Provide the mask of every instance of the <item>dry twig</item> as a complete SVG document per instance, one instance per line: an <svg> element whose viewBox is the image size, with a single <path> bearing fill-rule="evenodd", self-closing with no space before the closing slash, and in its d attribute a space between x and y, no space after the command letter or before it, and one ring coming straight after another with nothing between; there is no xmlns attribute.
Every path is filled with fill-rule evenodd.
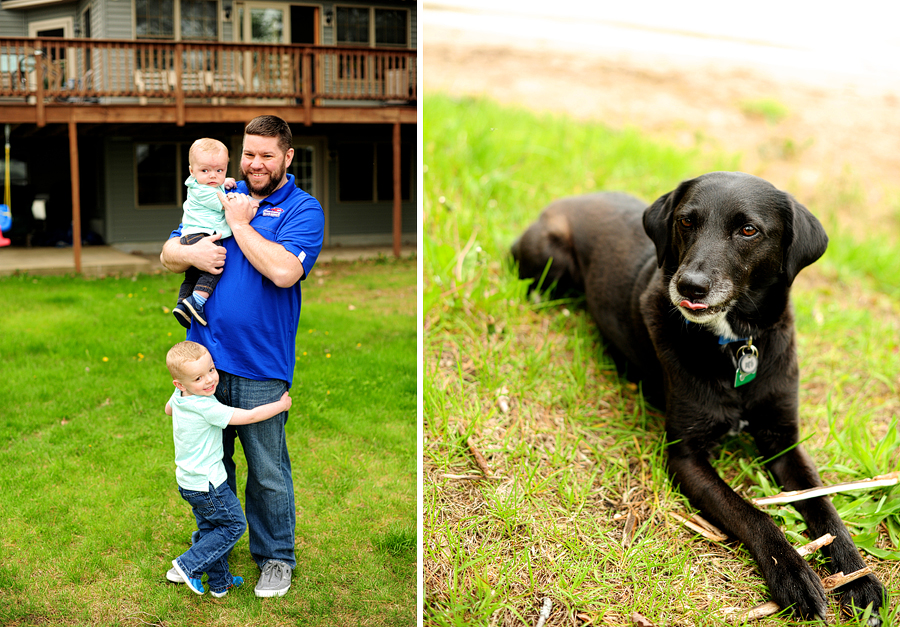
<svg viewBox="0 0 900 627"><path fill-rule="evenodd" d="M487 479L494 478L489 466L488 466L487 462L481 453L475 445L473 439L466 436L461 425L459 427L459 432L462 437L466 438L467 445L479 468Z"/></svg>
<svg viewBox="0 0 900 627"><path fill-rule="evenodd" d="M487 477L482 475L461 475L448 473L444 473L440 475L443 478L454 480L497 480L502 479L499 477L491 476Z"/></svg>
<svg viewBox="0 0 900 627"><path fill-rule="evenodd" d="M631 617L632 621L632 625L635 627L655 627L654 623L647 618L637 612L633 612Z"/></svg>
<svg viewBox="0 0 900 627"><path fill-rule="evenodd" d="M549 617L552 607L552 603L551 598L547 597L543 599L543 603L542 608L540 612L538 620L535 627L543 627L546 621Z"/></svg>
<svg viewBox="0 0 900 627"><path fill-rule="evenodd" d="M698 516L693 516L694 520L690 520L675 512L671 511L668 513L674 518L697 533L710 540L720 542L727 540L727 536L720 530Z"/></svg>
<svg viewBox="0 0 900 627"><path fill-rule="evenodd" d="M830 485L802 490L783 492L772 496L753 499L754 505L784 504L818 497L838 492L857 490L865 490L896 485L900 480L900 472L894 472L867 479Z"/></svg>
<svg viewBox="0 0 900 627"><path fill-rule="evenodd" d="M826 534L796 549L798 554L803 557L807 556L830 544L834 541L835 537L830 534Z"/></svg>

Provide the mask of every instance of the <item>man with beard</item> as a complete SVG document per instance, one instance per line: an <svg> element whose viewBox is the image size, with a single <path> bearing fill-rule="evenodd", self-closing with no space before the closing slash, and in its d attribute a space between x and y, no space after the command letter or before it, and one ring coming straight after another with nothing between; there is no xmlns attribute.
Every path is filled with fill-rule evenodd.
<svg viewBox="0 0 900 627"><path fill-rule="evenodd" d="M298 187L286 170L293 158L292 136L288 123L275 116L259 116L245 127L240 167L242 179L234 191L220 196L233 236L217 247L215 234L188 247L179 244L181 226L173 232L160 255L164 267L179 274L190 266L223 276L204 307L209 325L191 324L186 337L208 348L221 378L215 395L221 403L246 410L277 400L292 384L295 361L295 348L301 304L301 280L307 277L321 250L324 231L324 213L318 201ZM285 432L287 411L267 421L223 430L224 461L230 487L237 495L234 456L235 436L240 438L248 466L244 507L249 528L250 552L262 572L254 593L260 597L282 596L288 591L296 562L294 552L295 511L293 486ZM228 272L221 272L227 258ZM255 210L251 197L260 203Z"/></svg>

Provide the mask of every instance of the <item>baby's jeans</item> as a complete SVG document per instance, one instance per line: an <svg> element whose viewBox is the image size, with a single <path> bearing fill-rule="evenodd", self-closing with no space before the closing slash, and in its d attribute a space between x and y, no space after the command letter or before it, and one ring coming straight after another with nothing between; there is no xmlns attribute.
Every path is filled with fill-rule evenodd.
<svg viewBox="0 0 900 627"><path fill-rule="evenodd" d="M202 271L192 266L185 273L185 278L179 291L178 302L180 302L197 290L206 292L211 295L221 277L221 274L213 274ZM181 245L193 245L205 237L209 237L210 233L195 233L180 237ZM215 245L224 246L221 239L214 241Z"/></svg>

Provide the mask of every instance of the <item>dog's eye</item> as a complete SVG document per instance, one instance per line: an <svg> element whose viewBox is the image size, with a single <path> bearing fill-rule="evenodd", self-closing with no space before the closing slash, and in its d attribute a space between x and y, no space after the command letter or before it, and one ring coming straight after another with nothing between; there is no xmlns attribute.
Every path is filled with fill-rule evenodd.
<svg viewBox="0 0 900 627"><path fill-rule="evenodd" d="M748 225L743 226L740 233L746 237L752 237L758 233L758 229L752 225L748 224Z"/></svg>
<svg viewBox="0 0 900 627"><path fill-rule="evenodd" d="M694 224L694 220L691 218L683 218L679 220L680 225L685 229L689 229L693 228Z"/></svg>

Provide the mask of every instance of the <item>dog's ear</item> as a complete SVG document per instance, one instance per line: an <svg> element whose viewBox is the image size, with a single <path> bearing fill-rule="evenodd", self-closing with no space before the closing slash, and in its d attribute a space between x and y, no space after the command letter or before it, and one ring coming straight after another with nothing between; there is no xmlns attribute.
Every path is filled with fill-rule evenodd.
<svg viewBox="0 0 900 627"><path fill-rule="evenodd" d="M658 267L662 267L666 257L672 255L671 238L671 232L675 208L680 204L685 194L693 185L696 179L692 179L683 182L674 190L660 197L649 207L645 211L643 217L644 230L654 243L657 251Z"/></svg>
<svg viewBox="0 0 900 627"><path fill-rule="evenodd" d="M820 258L826 250L828 242L828 238L823 227L817 218L804 206L798 202L789 194L785 193L787 206L784 237L783 269L789 286L800 271Z"/></svg>

